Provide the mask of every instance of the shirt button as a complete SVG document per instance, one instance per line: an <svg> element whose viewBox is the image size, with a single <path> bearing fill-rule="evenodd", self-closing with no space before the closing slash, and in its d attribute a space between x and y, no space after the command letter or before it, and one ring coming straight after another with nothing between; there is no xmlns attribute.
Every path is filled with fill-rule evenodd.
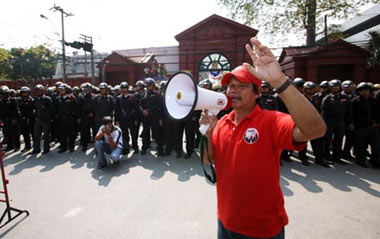
<svg viewBox="0 0 380 239"><path fill-rule="evenodd" d="M237 129L235 128L234 126L233 130Z"/></svg>

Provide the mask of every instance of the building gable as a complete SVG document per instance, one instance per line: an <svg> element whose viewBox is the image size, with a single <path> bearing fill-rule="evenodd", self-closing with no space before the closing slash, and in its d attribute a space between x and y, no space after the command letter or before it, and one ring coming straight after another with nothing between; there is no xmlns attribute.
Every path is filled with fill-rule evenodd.
<svg viewBox="0 0 380 239"><path fill-rule="evenodd" d="M190 38L196 40L209 39L213 39L230 38L236 36L237 34L241 35L245 35L254 36L259 32L254 29L231 20L214 14L204 20L175 36L176 40L180 41Z"/></svg>

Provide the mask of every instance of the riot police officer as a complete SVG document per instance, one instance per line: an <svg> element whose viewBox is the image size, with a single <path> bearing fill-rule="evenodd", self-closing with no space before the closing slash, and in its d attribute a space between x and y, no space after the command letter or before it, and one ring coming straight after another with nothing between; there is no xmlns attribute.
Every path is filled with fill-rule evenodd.
<svg viewBox="0 0 380 239"><path fill-rule="evenodd" d="M44 88L41 84L37 84L34 89L36 96L34 100L35 116L34 134L33 143L33 150L30 154L36 154L40 153L41 149L41 140L42 132L44 135L44 147L43 154L50 153L51 126L51 122L53 118L53 114L54 112L52 100L49 96L44 95Z"/></svg>
<svg viewBox="0 0 380 239"><path fill-rule="evenodd" d="M137 141L138 137L135 128L133 116L135 115L135 111L139 110L138 105L135 98L133 94L129 93L128 88L129 86L127 82L123 82L120 84L121 94L116 98L115 111L115 123L120 127L122 131L123 143L123 153L125 154L129 153L130 149L130 143L129 145L130 136L131 134L132 142L132 146L134 149L138 149Z"/></svg>
<svg viewBox="0 0 380 239"><path fill-rule="evenodd" d="M380 125L379 119L377 117L376 108L376 104L375 100L371 97L371 89L370 85L366 82L361 82L357 87L358 96L354 98L352 103L353 107L353 120L355 128L353 134L354 142L354 146L355 162L361 166L366 167L366 159L365 152L367 149L367 144L369 143L371 147L371 151L370 160L372 164L376 167L380 167L380 136L378 128Z"/></svg>
<svg viewBox="0 0 380 239"><path fill-rule="evenodd" d="M91 84L85 83L81 86L82 92L78 98L78 115L79 117L78 124L80 128L80 132L81 138L80 142L82 147L83 152L87 151L88 143L92 141L91 134L91 128L94 136L96 134L94 125L95 127L94 107L95 109L94 102L94 97L95 97L92 93L92 89Z"/></svg>
<svg viewBox="0 0 380 239"><path fill-rule="evenodd" d="M77 120L77 104L76 100L74 96L68 93L69 88L67 84L61 84L59 87L59 91L60 95L57 99L56 110L56 114L55 118L58 125L58 130L59 128L58 134L60 142L60 149L57 153L63 153L69 149L70 152L74 152L75 140L75 124Z"/></svg>
<svg viewBox="0 0 380 239"><path fill-rule="evenodd" d="M3 124L3 128L4 140L7 145L6 151L13 150L18 151L20 147L19 133L18 126L19 112L16 99L10 96L10 89L6 86L0 86L0 120Z"/></svg>
<svg viewBox="0 0 380 239"><path fill-rule="evenodd" d="M134 93L135 98L138 103L139 106L137 107L140 107L140 101L145 91L145 85L144 81L140 80L138 81L137 81L135 86ZM134 114L133 119L134 119L135 131L137 134L138 135L139 135L142 117L141 110L137 110ZM137 148L133 150L137 153L139 152L139 148L137 146Z"/></svg>
<svg viewBox="0 0 380 239"><path fill-rule="evenodd" d="M325 161L323 153L323 137L322 137L310 141L315 159L315 163L319 164L324 167L330 167L328 163ZM317 85L314 82L310 81L306 81L304 85L304 94L307 99L311 102L316 109L317 109L319 113L320 111L318 104L318 99L315 95ZM306 147L304 150L299 153L304 154L306 155Z"/></svg>
<svg viewBox="0 0 380 239"><path fill-rule="evenodd" d="M108 94L108 87L107 83L99 83L99 87L100 93L99 95L95 97L95 124L96 130L100 130L99 129L102 124L102 120L104 116L111 116L111 118L113 118L114 104L114 100L112 96Z"/></svg>
<svg viewBox="0 0 380 239"><path fill-rule="evenodd" d="M142 136L143 138L143 144L141 152L141 155L145 155L147 150L150 146L151 138L151 129L153 135L157 136L156 141L158 149L158 156L163 155L162 142L161 136L157 134L159 128L160 102L160 95L154 90L155 86L155 82L153 78L148 78L144 80L147 88L140 100L140 109L142 118L143 128Z"/></svg>
<svg viewBox="0 0 380 239"><path fill-rule="evenodd" d="M263 81L262 80L261 87L261 94L259 99L259 104L260 108L270 110L275 110L276 108L276 101L274 97L270 94L270 86L267 82Z"/></svg>
<svg viewBox="0 0 380 239"><path fill-rule="evenodd" d="M25 86L20 88L20 91L21 95L18 101L19 108L20 112L20 121L19 119L21 134L23 135L25 146L22 152L26 152L30 150L31 148L31 136L33 139L33 135L34 129L33 131L35 121L34 110L34 100L32 96L30 94L30 88Z"/></svg>
<svg viewBox="0 0 380 239"><path fill-rule="evenodd" d="M349 159L353 159L352 155L351 154L351 150L353 146L353 131L350 131L346 129L345 134L345 141L342 158ZM354 86L355 86L353 82L349 80L347 80L343 82L342 85L343 90L342 91L342 95L345 95L352 101L355 96L356 96L354 92Z"/></svg>
<svg viewBox="0 0 380 239"><path fill-rule="evenodd" d="M346 128L351 131L353 130L352 110L352 106L351 101L347 96L341 94L340 90L341 86L341 82L336 79L329 81L329 85L331 93L324 98L322 102L321 109L321 114L325 121L327 125L327 131L324 140L324 153L325 159L332 163L336 162L340 164L345 165L346 163L341 160L342 154L342 142L344 134ZM330 145L332 141L332 147L333 154L330 158Z"/></svg>

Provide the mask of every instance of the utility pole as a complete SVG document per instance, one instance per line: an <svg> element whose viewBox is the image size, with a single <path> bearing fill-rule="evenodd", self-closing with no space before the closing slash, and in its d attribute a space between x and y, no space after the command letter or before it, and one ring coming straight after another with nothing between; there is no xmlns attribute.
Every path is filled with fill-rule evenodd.
<svg viewBox="0 0 380 239"><path fill-rule="evenodd" d="M65 48L64 28L64 17L67 16L65 17L71 16L75 16L71 13L66 13L60 6L56 6L54 3L54 5L50 10L56 11L60 11L61 12L61 16L62 34L62 51L63 69L63 80L65 84L67 82L66 65Z"/></svg>
<svg viewBox="0 0 380 239"><path fill-rule="evenodd" d="M90 50L91 56L91 76L92 84L95 85L94 66L93 48L93 47L91 47L91 52ZM82 39L84 40L86 46L86 43L90 43L93 46L93 40L92 36L87 36L83 34L80 34ZM86 49L85 52L85 74L87 73L86 68L87 65L86 60Z"/></svg>
<svg viewBox="0 0 380 239"><path fill-rule="evenodd" d="M327 20L327 13L324 17L324 21L325 27L324 31L325 37L325 44L328 44L328 35Z"/></svg>

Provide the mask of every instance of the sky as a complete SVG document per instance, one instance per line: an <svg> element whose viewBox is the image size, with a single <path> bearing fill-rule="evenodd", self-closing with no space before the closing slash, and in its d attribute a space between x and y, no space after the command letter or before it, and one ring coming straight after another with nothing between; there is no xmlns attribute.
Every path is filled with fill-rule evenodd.
<svg viewBox="0 0 380 239"><path fill-rule="evenodd" d="M58 0L54 1L46 0L12 0L1 3L0 26L0 47L8 49L12 47L27 47L48 43L58 50L62 47L58 41L61 37L61 13L48 10L56 4L69 13L75 14L64 19L65 33L65 41L71 42L79 39L81 33L93 37L94 49L100 52L110 52L114 50L164 46L173 46L178 44L174 37L176 35L213 14L217 14L224 17L228 17L228 11L223 7L218 5L216 0L161 0L157 1L151 0L108 0L104 1L92 0ZM40 14L45 15L48 19L41 18Z"/></svg>
<svg viewBox="0 0 380 239"><path fill-rule="evenodd" d="M65 28L65 41L70 42L78 40L81 34L93 37L94 49L99 52L105 52L109 53L113 50L179 45L174 36L214 14L229 18L227 8L217 4L217 0L93 0L15 0L5 0L1 2L0 27L0 47L8 49L15 47L27 48L43 44L48 44L59 53L61 49L61 16L60 12L49 10L55 5L59 6L67 12L75 15L65 18L64 22ZM292 45L302 44L303 40L292 39ZM67 47L67 54L77 50ZM257 35L266 43L265 36ZM41 18L40 14L45 15L48 19Z"/></svg>

